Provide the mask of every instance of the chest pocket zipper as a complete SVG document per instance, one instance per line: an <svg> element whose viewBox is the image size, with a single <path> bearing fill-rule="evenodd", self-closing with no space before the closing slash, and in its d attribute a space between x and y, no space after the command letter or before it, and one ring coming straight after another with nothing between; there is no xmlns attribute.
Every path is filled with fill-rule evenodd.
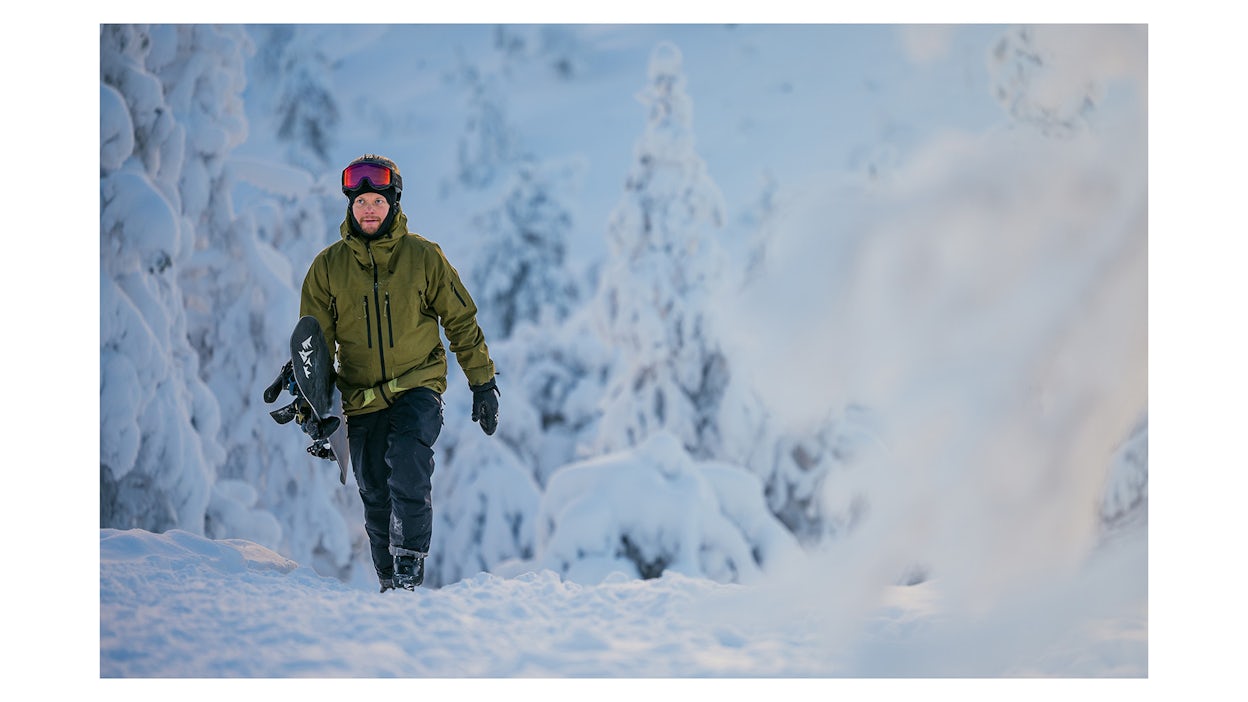
<svg viewBox="0 0 1248 702"><path fill-rule="evenodd" d="M363 308L365 325L367 332L367 340L368 348L372 349L371 322L367 296L363 297Z"/></svg>
<svg viewBox="0 0 1248 702"><path fill-rule="evenodd" d="M390 301L390 297L388 291L385 294L385 310L387 326L389 347L394 348L394 342Z"/></svg>

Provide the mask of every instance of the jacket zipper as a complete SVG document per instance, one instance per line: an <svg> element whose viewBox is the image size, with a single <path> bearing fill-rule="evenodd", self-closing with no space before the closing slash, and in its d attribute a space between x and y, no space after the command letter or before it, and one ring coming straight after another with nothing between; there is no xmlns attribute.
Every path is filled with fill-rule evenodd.
<svg viewBox="0 0 1248 702"><path fill-rule="evenodd" d="M385 293L385 294L385 309L388 337L388 343L390 348L394 348L394 342L389 292Z"/></svg>
<svg viewBox="0 0 1248 702"><path fill-rule="evenodd" d="M363 301L363 310L366 327L368 348L373 348L371 332L371 319L369 309L367 296L364 296Z"/></svg>
<svg viewBox="0 0 1248 702"><path fill-rule="evenodd" d="M388 379L386 371L383 343L381 343L382 335L381 304L379 294L379 287L378 268L374 257L371 250L371 246L367 246L373 273L373 281L374 303L378 319L378 343L377 347L379 354L381 377L384 384ZM371 325L370 327L370 337L371 335Z"/></svg>
<svg viewBox="0 0 1248 702"><path fill-rule="evenodd" d="M461 296L458 290L452 282L450 285L452 291L463 307L467 307L467 303L462 295Z"/></svg>

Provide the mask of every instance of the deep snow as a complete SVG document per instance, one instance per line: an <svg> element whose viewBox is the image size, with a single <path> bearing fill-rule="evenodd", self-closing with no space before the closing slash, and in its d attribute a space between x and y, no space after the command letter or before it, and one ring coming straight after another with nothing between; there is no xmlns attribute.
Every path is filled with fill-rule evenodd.
<svg viewBox="0 0 1248 702"><path fill-rule="evenodd" d="M1142 566L1147 546L1136 534L1087 569L996 605L955 612L942 606L940 579L916 586L857 593L831 562L792 562L774 578L754 585L731 585L672 573L644 582L620 572L593 586L566 581L551 571L528 572L505 578L483 573L439 589L379 594L348 587L255 544L239 540L212 541L180 530L160 534L106 529L100 531L100 673L103 677L246 678L424 677L428 678L597 677L624 678L817 677L1141 676L1146 673L1147 623L1143 581L1121 579L1117 573ZM1072 594L1089 591L1095 597L1071 599Z"/></svg>

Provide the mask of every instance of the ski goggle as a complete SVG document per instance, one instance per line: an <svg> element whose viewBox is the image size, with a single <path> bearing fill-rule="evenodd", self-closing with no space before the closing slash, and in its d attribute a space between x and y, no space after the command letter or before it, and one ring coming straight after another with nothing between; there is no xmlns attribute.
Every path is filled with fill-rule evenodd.
<svg viewBox="0 0 1248 702"><path fill-rule="evenodd" d="M367 162L360 162L348 166L342 173L342 185L344 192L359 189L367 178L373 188L384 188L401 183L396 174L389 168L383 165Z"/></svg>

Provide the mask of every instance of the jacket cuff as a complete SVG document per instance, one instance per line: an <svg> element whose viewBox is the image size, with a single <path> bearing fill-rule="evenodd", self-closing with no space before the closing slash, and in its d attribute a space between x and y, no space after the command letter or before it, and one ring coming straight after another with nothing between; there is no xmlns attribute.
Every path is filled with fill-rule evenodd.
<svg viewBox="0 0 1248 702"><path fill-rule="evenodd" d="M485 366L469 369L464 369L464 373L469 383L470 387L484 385L494 378L496 374L493 362L491 361Z"/></svg>

